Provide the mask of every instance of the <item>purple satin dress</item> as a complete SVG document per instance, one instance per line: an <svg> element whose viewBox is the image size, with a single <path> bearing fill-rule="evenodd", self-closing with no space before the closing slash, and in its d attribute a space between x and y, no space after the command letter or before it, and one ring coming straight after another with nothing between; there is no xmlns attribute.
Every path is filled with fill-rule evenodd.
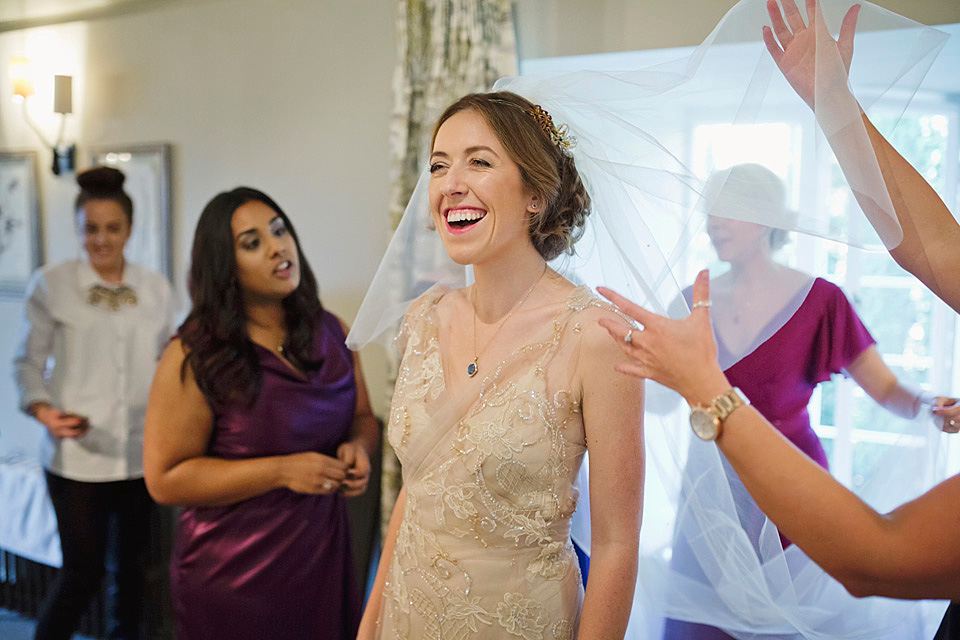
<svg viewBox="0 0 960 640"><path fill-rule="evenodd" d="M361 607L361 594L352 564L346 500L342 495L304 495L285 489L277 489L228 506L185 508L179 520L171 565L171 590L179 640L241 640L355 638ZM231 460L313 451L332 456L348 436L355 412L356 390L351 353L344 344L345 336L336 317L324 311L314 338L314 356L323 358L322 367L303 376L292 370L268 348L256 347L262 372L262 388L253 406L231 406L215 414L208 455Z"/></svg>
<svg viewBox="0 0 960 640"><path fill-rule="evenodd" d="M794 314L779 330L749 354L724 371L731 385L739 388L759 412L800 449L824 468L828 467L827 457L818 437L811 426L807 406L816 386L840 372L875 342L841 289L828 281L817 277ZM732 640L731 636L714 627L675 620L666 620L663 640ZM684 548L685 541L681 540L674 550L675 562L683 563L685 558L693 558L692 551ZM718 338L718 349L723 357L724 346ZM690 304L690 290L684 292ZM781 535L781 539L786 546L790 542Z"/></svg>

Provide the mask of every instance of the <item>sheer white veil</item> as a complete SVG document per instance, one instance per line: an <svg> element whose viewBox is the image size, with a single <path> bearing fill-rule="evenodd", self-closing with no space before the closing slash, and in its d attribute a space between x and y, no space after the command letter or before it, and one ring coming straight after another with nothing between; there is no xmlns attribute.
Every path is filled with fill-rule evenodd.
<svg viewBox="0 0 960 640"><path fill-rule="evenodd" d="M896 246L902 236L855 101L835 84L845 75L835 47L818 47L817 101L813 113L793 92L774 65L761 39L761 28L770 23L764 0L743 0L735 5L694 53L671 62L628 72L587 71L547 77L523 76L501 79L493 89L514 92L542 106L578 140L572 156L593 203L586 230L573 255L563 255L551 265L574 282L608 286L658 313L681 316L688 312L682 293L698 270L714 259L704 232L706 211L856 246ZM712 443L691 442L686 406L648 382L647 469L639 578L629 637L659 639L664 618L710 623L738 638L931 638L945 604L854 598L793 546L783 549L776 527L757 510ZM714 207L723 189L704 189L706 178L726 166L723 148L695 148L690 113L731 127L730 145L737 146L736 125L782 121L788 113L793 126L818 131L804 153L831 154L831 144L839 143L859 161L845 164L848 188L875 205L867 213L882 231L879 237L865 224L837 224L861 215L852 203L837 212L822 209L823 190L836 191L836 179L792 184L795 204L786 216L753 206ZM426 167L347 338L351 349L375 341L388 345L408 304L431 285L465 286L469 272L448 259L437 234L431 230L427 188ZM882 39L880 58L860 61L855 53L848 84L866 111L880 97L904 110L943 43L946 35L864 2L855 40ZM938 477L918 471L937 469L936 447L891 447L860 494L878 508L887 509L921 493ZM791 317L804 298L803 291L786 303L772 300L758 311L777 319L766 329L772 333ZM823 16L834 35L851 1L823 1ZM588 505L582 499L574 527L575 538L589 548ZM673 567L674 544L688 545L697 561L695 569ZM904 421L902 438L909 439L933 427ZM754 60L751 65L731 64L733 51Z"/></svg>

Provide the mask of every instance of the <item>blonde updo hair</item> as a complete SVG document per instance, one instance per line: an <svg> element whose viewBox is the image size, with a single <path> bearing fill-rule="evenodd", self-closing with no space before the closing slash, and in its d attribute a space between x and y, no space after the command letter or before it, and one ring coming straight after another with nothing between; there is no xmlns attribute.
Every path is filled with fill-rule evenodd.
<svg viewBox="0 0 960 640"><path fill-rule="evenodd" d="M789 228L795 224L797 213L786 207L786 189L782 179L763 165L752 163L745 163L712 173L706 182L703 193L709 205L708 214L754 222L771 228L769 238L771 250L775 251L785 246L789 239Z"/></svg>
<svg viewBox="0 0 960 640"><path fill-rule="evenodd" d="M548 262L565 252L572 253L574 244L582 235L587 216L590 212L590 199L580 179L572 158L561 150L533 115L535 105L524 98L511 92L490 92L465 95L447 107L436 123L431 141L431 151L439 129L450 117L462 111L473 111L482 116L519 169L524 185L537 196L540 204L537 211L529 214L528 228L530 237L538 253Z"/></svg>

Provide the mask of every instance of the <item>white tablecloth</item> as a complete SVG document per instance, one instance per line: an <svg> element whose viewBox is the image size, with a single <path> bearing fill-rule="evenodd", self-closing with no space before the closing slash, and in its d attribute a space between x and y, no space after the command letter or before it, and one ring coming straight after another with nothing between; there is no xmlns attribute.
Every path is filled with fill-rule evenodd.
<svg viewBox="0 0 960 640"><path fill-rule="evenodd" d="M48 494L43 470L38 461L24 458L12 459L0 459L0 548L22 557L54 567L60 567L62 560L56 517Z"/></svg>

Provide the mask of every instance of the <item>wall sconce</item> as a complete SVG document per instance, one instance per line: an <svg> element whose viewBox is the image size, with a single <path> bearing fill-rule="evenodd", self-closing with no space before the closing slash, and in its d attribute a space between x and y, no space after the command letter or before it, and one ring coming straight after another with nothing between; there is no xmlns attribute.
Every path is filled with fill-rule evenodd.
<svg viewBox="0 0 960 640"><path fill-rule="evenodd" d="M27 99L34 94L34 87L29 60L24 57L13 57L10 66L14 96L20 100L23 106L23 115L26 122L37 135L43 144L53 152L52 171L55 175L75 170L76 144L66 144L63 140L67 114L72 113L72 76L54 75L54 98L53 111L61 115L59 132L55 142L51 144L30 117L27 108Z"/></svg>

